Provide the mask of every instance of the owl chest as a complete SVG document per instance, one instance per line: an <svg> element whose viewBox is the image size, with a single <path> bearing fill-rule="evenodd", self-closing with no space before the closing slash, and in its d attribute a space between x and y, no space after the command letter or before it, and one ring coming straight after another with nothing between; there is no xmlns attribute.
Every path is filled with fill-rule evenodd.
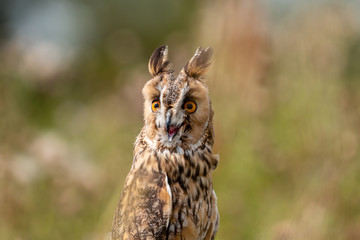
<svg viewBox="0 0 360 240"><path fill-rule="evenodd" d="M160 172L167 176L167 184L171 192L171 212L166 232L167 239L210 239L214 231L218 214L216 206L216 198L213 192L212 179L211 174L213 162L217 161L210 151L192 151L181 153L162 151L149 151L145 150L136 152L133 165L135 169L143 169L148 172Z"/></svg>
<svg viewBox="0 0 360 240"><path fill-rule="evenodd" d="M211 179L204 176L199 176L195 178L192 177L183 179L183 182L179 181L170 181L170 186L172 193L172 215L169 222L168 233L169 239L204 239L209 231L212 221L217 213L213 207L214 201L212 193L212 188Z"/></svg>

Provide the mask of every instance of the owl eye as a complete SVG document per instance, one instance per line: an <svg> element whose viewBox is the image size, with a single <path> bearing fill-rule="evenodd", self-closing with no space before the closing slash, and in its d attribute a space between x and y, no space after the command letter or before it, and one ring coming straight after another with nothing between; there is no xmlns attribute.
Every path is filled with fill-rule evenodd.
<svg viewBox="0 0 360 240"><path fill-rule="evenodd" d="M152 111L155 111L153 112L157 111L157 110L160 106L160 101L156 100L152 102Z"/></svg>
<svg viewBox="0 0 360 240"><path fill-rule="evenodd" d="M188 113L192 113L195 112L196 108L197 110L197 106L195 102L191 101L187 101L187 103L186 101L183 107Z"/></svg>

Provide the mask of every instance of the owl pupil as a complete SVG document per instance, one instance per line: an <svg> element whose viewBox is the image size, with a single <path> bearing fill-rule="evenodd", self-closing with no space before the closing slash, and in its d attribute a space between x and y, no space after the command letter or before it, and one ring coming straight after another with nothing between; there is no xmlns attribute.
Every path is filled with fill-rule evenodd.
<svg viewBox="0 0 360 240"><path fill-rule="evenodd" d="M187 103L187 109L190 109L190 111L193 107L193 105L189 103L188 105Z"/></svg>
<svg viewBox="0 0 360 240"><path fill-rule="evenodd" d="M154 106L156 108L160 107L159 106L159 103L155 103Z"/></svg>

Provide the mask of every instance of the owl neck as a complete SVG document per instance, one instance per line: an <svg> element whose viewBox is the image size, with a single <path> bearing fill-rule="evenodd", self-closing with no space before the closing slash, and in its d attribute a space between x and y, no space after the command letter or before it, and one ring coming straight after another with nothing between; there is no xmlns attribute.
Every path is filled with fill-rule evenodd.
<svg viewBox="0 0 360 240"><path fill-rule="evenodd" d="M171 148L163 147L157 142L152 142L146 138L146 133L145 129L142 129L135 143L133 163L132 168L133 170L140 169L144 169L150 171L162 172L174 180L192 177L190 178L196 178L200 176L204 176L207 177L216 167L218 163L218 156L212 154L213 138L213 132L209 125L204 134L197 144L189 146L185 144L176 146Z"/></svg>

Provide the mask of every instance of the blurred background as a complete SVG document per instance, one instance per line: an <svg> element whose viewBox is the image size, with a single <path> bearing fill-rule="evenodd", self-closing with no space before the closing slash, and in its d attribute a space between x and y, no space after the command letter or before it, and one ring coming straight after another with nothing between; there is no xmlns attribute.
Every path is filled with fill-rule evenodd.
<svg viewBox="0 0 360 240"><path fill-rule="evenodd" d="M0 239L30 240L67 239L103 239L110 230L113 216L126 176L131 164L133 143L143 124L141 88L150 77L147 70L148 59L155 48L164 44L169 45L169 55L177 72L189 60L198 46L212 46L215 52L214 63L207 77L214 108L216 137L214 152L220 154L220 163L213 176L221 219L217 239L271 239L276 240L329 239L360 240L360 1L342 0L334 1L258 0L176 1L150 0L139 3L129 0L88 1L72 0L0 0Z"/></svg>

